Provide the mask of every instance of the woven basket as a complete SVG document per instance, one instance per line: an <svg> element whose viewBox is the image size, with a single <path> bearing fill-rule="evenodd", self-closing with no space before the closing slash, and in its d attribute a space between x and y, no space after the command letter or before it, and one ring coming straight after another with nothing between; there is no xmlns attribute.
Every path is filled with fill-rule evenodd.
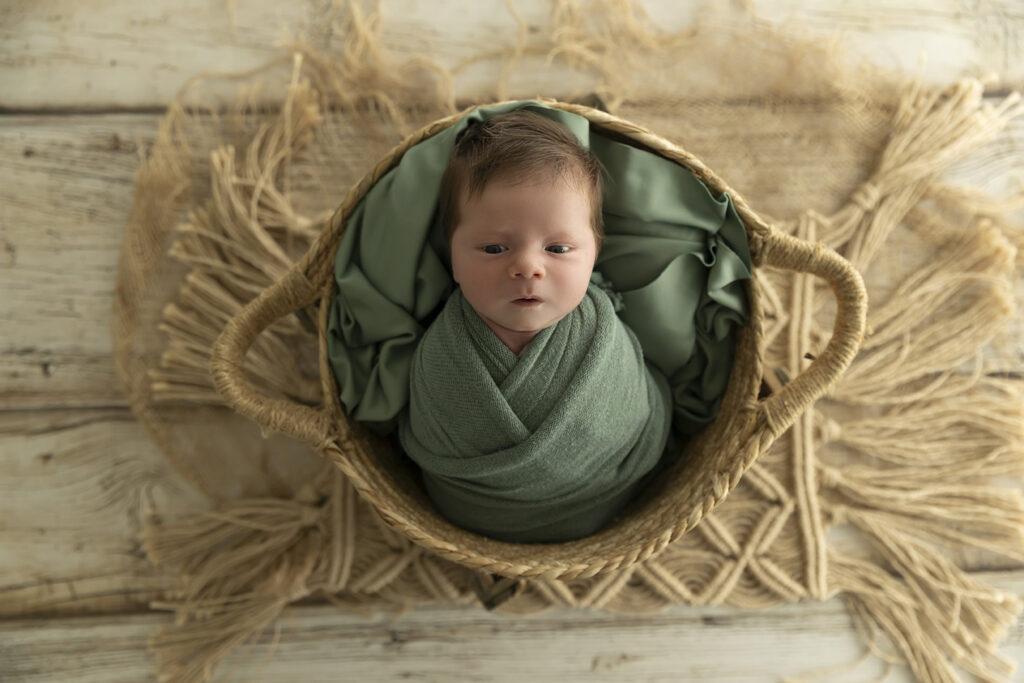
<svg viewBox="0 0 1024 683"><path fill-rule="evenodd" d="M867 299L860 274L833 250L786 235L764 222L739 195L694 156L644 128L594 108L542 98L544 104L585 117L595 131L651 151L688 168L716 195L728 191L747 232L754 272L747 286L751 317L738 336L734 364L717 418L686 444L684 456L624 509L618 519L593 536L565 543L527 544L502 542L458 528L441 516L427 495L415 466L398 451L395 441L379 437L345 415L327 356L326 332L329 306L336 294L333 259L351 212L373 184L398 163L406 149L456 123L466 112L440 119L406 138L354 186L304 257L279 281L260 294L229 322L212 348L211 370L216 388L230 406L268 430L285 433L307 443L332 460L392 529L435 554L471 569L517 579L570 579L591 577L624 568L651 557L698 524L735 487L746 470L846 369L862 344ZM772 396L761 397L763 318L758 268L765 265L816 275L828 283L838 302L833 338L810 366ZM274 321L318 303L319 362L324 404L316 408L258 394L243 376L244 356L256 337Z"/></svg>

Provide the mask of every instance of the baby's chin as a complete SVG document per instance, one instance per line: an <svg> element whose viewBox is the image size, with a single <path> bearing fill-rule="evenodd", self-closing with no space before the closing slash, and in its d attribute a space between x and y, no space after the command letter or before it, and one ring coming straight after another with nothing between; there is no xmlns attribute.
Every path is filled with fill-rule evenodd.
<svg viewBox="0 0 1024 683"><path fill-rule="evenodd" d="M558 324L568 313L566 312L553 319L549 318L545 318L536 322L504 319L500 317L491 320L506 330L520 334L536 334L543 330Z"/></svg>
<svg viewBox="0 0 1024 683"><path fill-rule="evenodd" d="M552 325L557 323L557 321L551 322L546 321L534 323L529 323L513 320L500 316L495 316L491 317L484 315L483 318L489 321L492 325L497 326L506 331L522 334L536 333Z"/></svg>

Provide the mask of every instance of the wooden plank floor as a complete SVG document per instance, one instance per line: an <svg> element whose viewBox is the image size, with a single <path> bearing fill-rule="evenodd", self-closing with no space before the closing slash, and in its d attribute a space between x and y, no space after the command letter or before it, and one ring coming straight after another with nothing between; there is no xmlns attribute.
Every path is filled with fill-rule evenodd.
<svg viewBox="0 0 1024 683"><path fill-rule="evenodd" d="M144 639L169 617L146 607L168 580L149 566L135 539L145 507L198 506L203 500L168 466L132 416L114 371L109 330L118 252L141 152L152 142L163 108L188 76L204 69L239 70L259 65L286 29L308 21L325 3L92 0L6 1L0 10L0 284L0 681L149 681L152 664ZM250 653L238 653L227 663L242 680L651 680L770 681L856 660L864 650L839 600L749 613L723 608L674 608L648 618L559 609L517 620L476 609L437 605L415 609L396 619L381 609L369 620L318 604L292 609L272 658L268 633ZM809 0L766 0L755 4L771 22L802 22L810 32L843 31L853 48L880 65L916 72L920 50L929 51L923 74L934 83L995 71L1003 76L997 90L1024 89L1024 6L1017 0L966 3L955 0L869 0L855 4ZM508 42L510 20L501 2L385 0L385 40L410 54L441 45L434 57L446 67L498 40ZM999 140L955 168L951 175L999 191L1012 173L1024 174L1024 121L1017 120ZM1024 596L1024 568L967 556L964 561L987 582ZM990 359L1003 370L1024 371L1024 330L1019 319L993 346ZM701 5L649 0L644 4L668 28L692 23ZM549 7L545 0L520 0L516 4L525 22L543 22ZM1003 652L1024 663L1024 623L1010 630ZM488 82L488 73L466 70L457 86L467 97ZM869 661L853 674L821 680L869 680L884 667ZM889 680L911 680L904 668Z"/></svg>
<svg viewBox="0 0 1024 683"><path fill-rule="evenodd" d="M536 616L511 618L465 607L422 606L395 619L389 610L377 610L372 619L340 613L337 608L315 606L292 608L271 657L273 634L267 633L251 650L237 652L223 664L224 679L268 683L282 681L582 681L696 681L761 682L805 674L810 670L855 662L865 649L852 631L841 601L780 606L766 611L741 611L723 607L673 608L657 615L625 617L596 612L557 608ZM93 683L144 681L151 665L144 651L146 636L166 620L154 614L125 614L74 619L64 618L0 621L0 652L11 680L79 681ZM847 676L824 676L821 681L869 681L886 670L881 661L868 661ZM1022 574L983 574L982 579L1006 591L1024 592ZM1024 628L1016 626L1003 652L1018 659L1024 656ZM905 670L896 670L889 681L913 681Z"/></svg>

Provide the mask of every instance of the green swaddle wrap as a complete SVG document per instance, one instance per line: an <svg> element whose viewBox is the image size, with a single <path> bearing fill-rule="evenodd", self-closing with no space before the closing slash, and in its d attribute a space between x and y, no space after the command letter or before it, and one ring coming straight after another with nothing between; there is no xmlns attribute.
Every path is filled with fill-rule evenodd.
<svg viewBox="0 0 1024 683"><path fill-rule="evenodd" d="M602 207L605 239L595 264L595 278L641 348L646 367L637 369L634 345L625 356L636 372L600 391L630 417L628 424L597 411L588 418L585 399L555 401L577 378L547 355L576 354L580 350L548 348L533 358L537 339L561 339L563 321L541 332L523 350L518 361L489 329L472 322L465 329L488 329L473 354L455 344L450 351L472 366L474 353L482 357L474 372L442 384L434 367L424 372L438 388L422 392L421 417L437 407L458 414L479 429L480 452L429 425L397 431L417 437L438 470L479 463L481 482L441 485L425 479L440 509L496 508L518 498L519 520L490 520L494 534L532 527L529 540L591 533L596 518L614 509L647 481L635 476L662 454L663 435L648 424L660 420L651 385L670 392L671 428L665 453L670 455L678 437L697 433L716 416L731 370L735 335L748 319L745 281L752 276L746 233L727 193L715 198L687 168L653 153L603 136L583 117L530 100L475 109L457 122L406 150L398 164L373 184L353 210L335 256L336 297L330 308L327 335L328 356L347 415L383 435L394 434L410 405L411 368L426 330L459 299L437 206L441 177L458 135L471 122L523 107L564 124L607 168ZM537 373L534 387L542 401L521 400L498 390L513 382L526 382L533 369L552 364L548 388ZM566 434L584 422L595 436L613 424L641 435L632 441L619 430L607 443L593 437L556 443L550 440L560 427ZM646 407L622 399L619 386L648 387ZM561 517L554 503L546 526L540 509L559 498L579 514ZM516 454L505 471L487 461L492 453ZM524 461L539 466L532 478L514 469ZM588 514L582 501L592 492L595 507ZM631 448L641 443L651 448L635 458ZM561 483L545 481L540 473L561 477ZM577 374L592 366L578 360ZM600 473L588 468L596 462L605 467ZM649 411L644 417L630 412L635 408ZM461 402L476 395L476 406ZM622 500L613 500L617 484Z"/></svg>
<svg viewBox="0 0 1024 683"><path fill-rule="evenodd" d="M661 462L672 423L671 392L663 374L646 369L642 348L633 333L617 318L610 295L591 282L581 304L555 324L540 331L516 357L488 327L457 288L424 336L414 356L410 386L410 409L400 414L399 435L403 449L421 467L428 492L446 519L467 529L509 542L559 542L593 534L629 501Z"/></svg>

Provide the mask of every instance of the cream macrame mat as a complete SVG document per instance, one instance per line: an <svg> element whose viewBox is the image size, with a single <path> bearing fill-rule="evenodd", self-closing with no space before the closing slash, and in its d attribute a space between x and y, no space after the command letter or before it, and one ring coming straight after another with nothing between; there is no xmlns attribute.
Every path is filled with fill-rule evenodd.
<svg viewBox="0 0 1024 683"><path fill-rule="evenodd" d="M781 230L834 247L864 274L870 297L869 338L843 379L761 457L723 504L659 556L614 574L571 581L529 580L496 611L525 615L557 604L639 615L677 604L757 608L808 599L843 598L869 650L890 661L905 659L921 681L959 681L958 669L992 680L1007 680L1015 665L996 651L1021 602L972 578L953 560L969 550L1024 563L1024 381L989 370L982 350L1010 319L1024 226L1009 219L1016 204L942 184L938 176L1024 113L1016 95L986 105L981 82L967 80L939 90L853 63L830 42L785 34L754 19L726 21L710 10L698 31L660 33L626 2L608 2L581 11L571 2L557 2L550 27L511 26L518 41L459 67L492 70L498 87L472 101L542 96L577 101L595 93L610 111L674 141L703 160ZM387 528L334 467L294 440L267 435L223 406L209 379L209 348L229 317L279 277L301 255L352 184L405 135L464 106L452 75L423 57L398 60L380 41L376 17L350 6L332 11L330 30L299 37L267 68L232 78L205 76L192 81L170 108L153 148L141 167L121 260L113 329L116 360L138 416L173 465L210 499L210 511L154 511L144 540L151 559L181 573L181 589L152 607L176 611L177 624L154 635L152 643L164 680L201 681L227 653L274 622L288 604L307 598L327 599L357 611L369 603L475 602L484 576L426 553ZM769 271L765 281L767 390L776 390L802 370L831 334L833 299L820 282L804 275ZM312 404L319 400L312 310L278 323L259 339L247 359L250 378L262 391ZM828 531L847 527L841 548Z"/></svg>

